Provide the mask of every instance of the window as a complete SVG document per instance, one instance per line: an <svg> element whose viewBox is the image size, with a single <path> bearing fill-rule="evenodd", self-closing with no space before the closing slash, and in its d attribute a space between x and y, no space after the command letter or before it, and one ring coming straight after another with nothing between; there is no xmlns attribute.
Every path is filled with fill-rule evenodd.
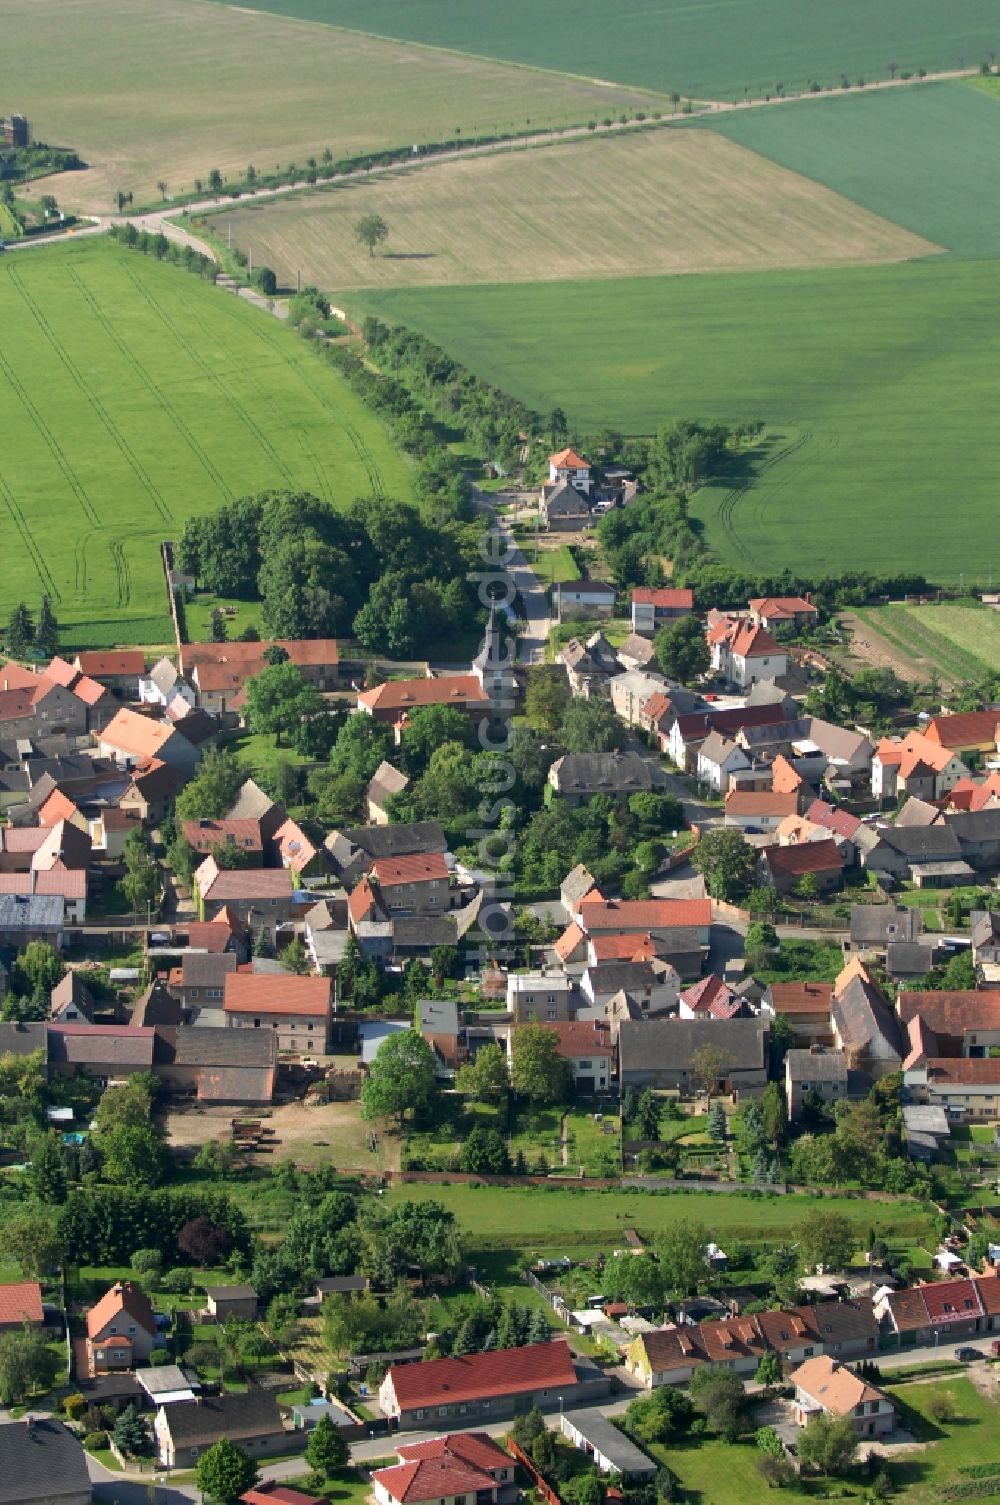
<svg viewBox="0 0 1000 1505"><path fill-rule="evenodd" d="M260 1028L261 1022L259 1018L255 1018L253 1022L253 1028Z"/></svg>
<svg viewBox="0 0 1000 1505"><path fill-rule="evenodd" d="M546 1014L547 1020L556 1020L556 1009L548 1009Z"/></svg>
<svg viewBox="0 0 1000 1505"><path fill-rule="evenodd" d="M196 987L190 990L190 995L192 999L198 998L199 994L199 991Z"/></svg>

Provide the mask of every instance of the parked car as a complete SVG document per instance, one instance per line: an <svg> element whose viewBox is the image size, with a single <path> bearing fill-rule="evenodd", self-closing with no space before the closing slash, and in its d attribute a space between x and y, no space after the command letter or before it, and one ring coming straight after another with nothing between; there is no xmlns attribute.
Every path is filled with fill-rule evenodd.
<svg viewBox="0 0 1000 1505"><path fill-rule="evenodd" d="M963 1347L956 1350L956 1358L963 1363L969 1363L981 1360L986 1356L979 1350L972 1347Z"/></svg>

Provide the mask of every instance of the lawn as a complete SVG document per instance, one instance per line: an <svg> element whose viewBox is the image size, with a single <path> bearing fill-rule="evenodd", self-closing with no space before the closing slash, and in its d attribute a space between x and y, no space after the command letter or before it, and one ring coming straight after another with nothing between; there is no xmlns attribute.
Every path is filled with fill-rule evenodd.
<svg viewBox="0 0 1000 1505"><path fill-rule="evenodd" d="M354 295L352 305L419 329L484 378L520 397L542 414L560 404L575 425L649 434L663 421L686 417L735 421L752 413L765 421L769 431L747 474L731 475L697 492L691 508L721 562L747 568L833 572L859 567L858 538L868 570L924 570L944 582L987 578L988 556L981 542L994 513L993 476L1000 462L1000 434L992 420L1000 395L1000 330L982 314L1000 294L1000 264L933 258L894 266L452 289ZM941 527L942 498L962 498Z"/></svg>
<svg viewBox="0 0 1000 1505"><path fill-rule="evenodd" d="M185 617L188 640L192 642L211 641L211 629L212 613L217 608L230 613L225 617L228 638L232 640L238 638L245 629L251 625L261 631L260 616L261 608L258 602L239 601L215 596L207 592L198 592L185 602Z"/></svg>
<svg viewBox="0 0 1000 1505"><path fill-rule="evenodd" d="M948 681L978 678L995 667L1000 658L1000 614L972 598L953 602L945 602L925 605L893 604L883 608L865 608L856 614L902 652L929 678L935 672Z"/></svg>
<svg viewBox="0 0 1000 1505"><path fill-rule="evenodd" d="M574 582L581 579L581 572L568 545L564 545L552 550L538 550L532 564L533 572L545 588L557 583Z"/></svg>
<svg viewBox="0 0 1000 1505"><path fill-rule="evenodd" d="M272 487L303 488L345 505L360 494L410 495L410 465L397 454L383 426L309 349L274 321L183 271L104 242L79 243L0 259L0 512L9 519L0 593L0 619L22 598L35 608L43 591L50 594L67 639L96 643L164 640L166 597L159 541L177 537L187 516L212 509L231 497Z"/></svg>
<svg viewBox="0 0 1000 1505"><path fill-rule="evenodd" d="M457 1184L397 1184L385 1193L390 1200L437 1200L453 1210L473 1251L496 1251L505 1247L530 1253L536 1250L579 1257L625 1245L624 1228L635 1227L644 1240L652 1240L680 1219L703 1221L713 1234L755 1241L786 1238L803 1216L817 1204L814 1197L794 1195L764 1198L716 1193L657 1194L635 1191L585 1191L568 1188L507 1188ZM825 1209L841 1212L864 1230L873 1225L898 1238L923 1236L929 1221L917 1204L900 1199L889 1205L823 1195Z"/></svg>
<svg viewBox="0 0 1000 1505"><path fill-rule="evenodd" d="M993 257L1000 253L1000 201L982 191L1000 152L1000 101L963 83L943 83L903 89L858 92L778 109L740 112L711 121L712 130L836 192L924 238L966 257Z"/></svg>
<svg viewBox="0 0 1000 1505"><path fill-rule="evenodd" d="M968 1379L961 1377L928 1383L912 1383L888 1388L888 1393L902 1411L901 1423L919 1440L931 1444L925 1451L899 1459L892 1467L893 1483L916 1505L940 1499L942 1488L969 1481L959 1470L978 1464L996 1463L998 1467L996 1493L978 1497L993 1499L1000 1495L1000 1456L996 1428L996 1406L976 1389ZM952 1421L931 1420L930 1412L935 1396L950 1396L957 1412Z"/></svg>
<svg viewBox="0 0 1000 1505"><path fill-rule="evenodd" d="M802 6L795 0L662 0L611 6L604 0L507 0L504 5L468 4L466 0L239 0L240 7L305 17L393 37L580 75L704 97L743 97L744 88L757 95L782 81L787 89L803 87L815 78L824 85L838 84L842 76L888 77L887 62L894 59L903 70L956 68L960 58L973 65L996 43L996 12L991 0L967 0L958 13L943 0L842 0L838 4Z"/></svg>
<svg viewBox="0 0 1000 1505"><path fill-rule="evenodd" d="M895 261L926 255L936 247L820 186L708 131L660 129L651 132L589 138L562 145L405 169L373 179L262 203L237 205L214 216L210 227L232 237L257 263L272 265L282 283L294 285L296 275L339 294L350 289L550 280ZM630 204L629 234L595 234L592 220L578 212L581 202L610 203L618 198ZM353 227L362 212L379 212L392 229L385 252L372 258L358 242ZM965 90L973 105L1000 116L990 102Z"/></svg>
<svg viewBox="0 0 1000 1505"><path fill-rule="evenodd" d="M4 45L0 53L0 98L20 101L40 137L76 148L89 169L48 180L61 205L108 212L116 189L133 190L137 202L159 200L158 180L164 179L170 192L187 191L214 168L237 182L251 161L263 172L331 150L337 158L488 133L584 122L593 115L631 107L651 109L647 95L550 74L547 79L495 62L411 47L263 14L235 11L192 0L67 0L7 0L3 7Z"/></svg>

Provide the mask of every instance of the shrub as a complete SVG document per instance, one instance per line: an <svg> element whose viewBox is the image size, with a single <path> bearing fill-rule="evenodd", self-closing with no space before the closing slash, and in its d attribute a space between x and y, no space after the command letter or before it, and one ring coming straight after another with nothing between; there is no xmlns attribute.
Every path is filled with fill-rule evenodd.
<svg viewBox="0 0 1000 1505"><path fill-rule="evenodd" d="M84 1437L83 1444L86 1449L91 1450L102 1450L106 1448L108 1444L108 1440L107 1433L103 1431L95 1431L89 1433Z"/></svg>
<svg viewBox="0 0 1000 1505"><path fill-rule="evenodd" d="M88 1406L85 1397L77 1392L64 1397L62 1404L63 1412L70 1421L78 1421Z"/></svg>
<svg viewBox="0 0 1000 1505"><path fill-rule="evenodd" d="M151 1351L149 1362L151 1367L160 1367L169 1364L171 1361L170 1355L165 1348L158 1348Z"/></svg>

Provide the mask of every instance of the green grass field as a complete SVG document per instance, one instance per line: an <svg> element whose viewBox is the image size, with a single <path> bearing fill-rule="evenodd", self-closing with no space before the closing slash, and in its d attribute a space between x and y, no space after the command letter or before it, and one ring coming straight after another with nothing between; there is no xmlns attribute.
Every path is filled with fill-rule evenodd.
<svg viewBox="0 0 1000 1505"><path fill-rule="evenodd" d="M997 42L995 6L988 0L966 0L959 13L944 0L842 0L838 4L802 6L797 0L651 0L612 5L605 0L509 0L504 5L468 4L466 0L238 0L240 7L317 20L383 35L570 73L702 97L742 97L745 88L758 95L781 81L789 91L815 80L824 85L838 84L843 71L852 79L888 77L888 61L896 60L901 70L944 70L978 63Z"/></svg>
<svg viewBox="0 0 1000 1505"><path fill-rule="evenodd" d="M166 596L158 543L177 536L187 516L211 509L229 497L274 487L305 488L337 504L371 493L410 496L410 466L395 451L384 428L304 344L265 315L179 270L100 241L7 255L0 262L0 507L6 545L0 584L0 620L22 597L34 606L47 591L72 642L135 642L137 622L162 642Z"/></svg>
<svg viewBox="0 0 1000 1505"><path fill-rule="evenodd" d="M158 180L165 180L169 192L188 191L214 167L237 182L250 161L262 172L320 155L328 147L337 158L485 133L586 123L589 117L628 108L670 110L670 104L628 88L612 89L551 74L545 80L503 64L397 44L290 19L234 10L199 0L28 0L5 0L0 58L0 100L21 102L39 138L76 148L88 170L59 176L45 185L62 203L109 212L116 189L133 190L137 202L159 199Z"/></svg>
<svg viewBox="0 0 1000 1505"><path fill-rule="evenodd" d="M880 608L865 608L855 613L897 648L928 678L934 672L949 681L978 678L995 668L1000 659L1000 614L974 600L918 606L899 603Z"/></svg>
<svg viewBox="0 0 1000 1505"><path fill-rule="evenodd" d="M985 258L1000 255L1000 200L984 190L1000 151L1000 101L963 83L943 83L903 89L857 92L818 102L811 100L778 109L756 109L712 120L712 130L830 188L870 210L960 255Z"/></svg>
<svg viewBox="0 0 1000 1505"><path fill-rule="evenodd" d="M393 1200L438 1200L453 1211L473 1252L516 1248L528 1253L536 1249L585 1257L585 1252L624 1246L624 1228L633 1227L648 1241L679 1220L701 1221L714 1233L753 1242L789 1238L793 1228L816 1203L815 1197L796 1195L759 1199L733 1194L697 1193L670 1195L635 1192L600 1192L415 1183L394 1185L385 1195ZM917 1204L902 1199L889 1205L824 1195L824 1208L841 1212L864 1230L874 1225L896 1239L925 1235L930 1221Z"/></svg>
<svg viewBox="0 0 1000 1505"><path fill-rule="evenodd" d="M1000 295L1000 264L932 258L890 267L682 277L352 295L351 305L417 327L474 370L544 413L559 405L580 426L649 433L663 421L690 416L734 420L753 414L766 420L769 438L752 486L729 481L701 489L692 504L720 561L737 565L835 571L862 563L871 569L924 569L945 583L984 566L983 530L992 518L1000 439L993 420L1000 388L1000 334L985 313Z"/></svg>

